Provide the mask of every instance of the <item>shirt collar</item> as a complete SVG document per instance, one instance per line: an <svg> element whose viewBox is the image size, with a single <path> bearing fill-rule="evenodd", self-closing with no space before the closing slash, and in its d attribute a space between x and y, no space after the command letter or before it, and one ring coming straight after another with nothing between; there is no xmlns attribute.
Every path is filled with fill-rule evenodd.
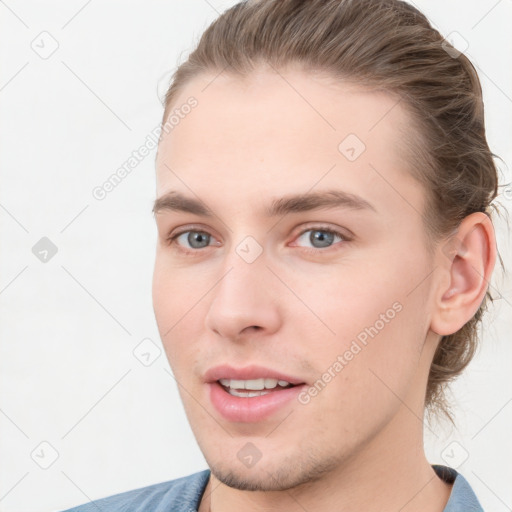
<svg viewBox="0 0 512 512"><path fill-rule="evenodd" d="M444 481L453 485L449 499L443 512L484 512L482 507L479 501L469 483L463 476L454 469L443 465L432 465L433 468L437 475Z"/></svg>

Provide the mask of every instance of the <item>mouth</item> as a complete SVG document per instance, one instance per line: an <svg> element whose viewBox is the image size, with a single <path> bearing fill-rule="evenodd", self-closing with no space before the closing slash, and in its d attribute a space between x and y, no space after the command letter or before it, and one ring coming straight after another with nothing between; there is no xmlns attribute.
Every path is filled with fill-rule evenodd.
<svg viewBox="0 0 512 512"><path fill-rule="evenodd" d="M252 366L238 369L224 365L212 368L205 373L204 380L209 390L209 399L212 405L223 418L231 422L241 422L246 423L262 421L272 416L280 410L290 405L300 392L307 384L300 379L268 368L257 366Z"/></svg>

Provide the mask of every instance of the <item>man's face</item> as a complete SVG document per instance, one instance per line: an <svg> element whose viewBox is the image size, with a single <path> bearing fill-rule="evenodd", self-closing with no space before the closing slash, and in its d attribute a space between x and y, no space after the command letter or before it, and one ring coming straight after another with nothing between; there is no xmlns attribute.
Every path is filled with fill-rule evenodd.
<svg viewBox="0 0 512 512"><path fill-rule="evenodd" d="M279 75L263 70L244 81L226 75L198 77L186 86L172 105L183 114L160 143L157 161L157 199L173 191L202 204L212 215L175 210L169 201L156 214L158 238L153 287L154 308L160 334L194 434L213 474L221 481L239 489L285 489L340 469L346 462L380 450L392 450L407 443L407 433L420 431L425 384L434 344L428 343L432 261L427 253L422 216L425 201L422 187L409 175L408 164L398 151L409 121L398 100L382 93L368 92L350 84L334 86L296 70ZM289 389L276 388L250 392L261 396L248 397L235 380L258 380L286 375L299 384ZM286 203L282 200L296 195L321 194L327 191L339 191L340 204L313 208L313 201ZM242 370L240 374L214 368L223 365ZM230 392L216 380L223 378L236 390ZM192 95L198 105L180 109ZM254 365L267 369L244 372Z"/></svg>

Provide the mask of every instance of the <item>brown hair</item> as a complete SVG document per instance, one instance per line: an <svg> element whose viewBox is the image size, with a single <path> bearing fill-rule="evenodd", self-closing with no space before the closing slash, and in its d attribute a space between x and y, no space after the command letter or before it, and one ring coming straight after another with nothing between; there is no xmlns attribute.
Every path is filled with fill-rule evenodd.
<svg viewBox="0 0 512 512"><path fill-rule="evenodd" d="M493 157L486 140L481 86L474 67L465 55L456 51L431 25L423 14L402 0L250 0L237 4L226 11L207 28L196 48L174 73L165 98L164 123L177 94L192 79L201 74L217 74L226 70L241 77L247 76L263 62L278 70L297 63L305 71L319 71L334 79L353 82L396 95L408 110L415 127L410 153L413 174L426 188L428 200L423 215L429 240L446 243L456 231L463 218L474 212L484 212L490 216L491 202L497 196L498 179ZM490 295L488 291L476 315L454 334L442 337L433 358L426 391L425 404L428 410L444 412L451 419L444 392L448 383L462 371L472 359L477 346L477 327Z"/></svg>

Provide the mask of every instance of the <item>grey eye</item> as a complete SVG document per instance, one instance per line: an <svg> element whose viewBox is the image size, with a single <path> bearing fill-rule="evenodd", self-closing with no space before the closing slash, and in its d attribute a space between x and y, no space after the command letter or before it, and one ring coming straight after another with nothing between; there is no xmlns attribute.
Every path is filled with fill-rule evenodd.
<svg viewBox="0 0 512 512"><path fill-rule="evenodd" d="M322 231L316 230L311 232L310 240L313 245L317 247L326 247L332 244L335 236L333 233ZM316 242L319 245L315 245Z"/></svg>
<svg viewBox="0 0 512 512"><path fill-rule="evenodd" d="M337 233L322 229L310 229L305 231L299 236L298 240L303 243L305 242L309 244L314 248L323 248L330 247L334 242L337 236L340 240L344 239Z"/></svg>
<svg viewBox="0 0 512 512"><path fill-rule="evenodd" d="M189 231L184 233L183 233L177 237L179 239L186 236L186 240L190 247L194 249L199 249L209 246L211 237L207 232L193 231Z"/></svg>

